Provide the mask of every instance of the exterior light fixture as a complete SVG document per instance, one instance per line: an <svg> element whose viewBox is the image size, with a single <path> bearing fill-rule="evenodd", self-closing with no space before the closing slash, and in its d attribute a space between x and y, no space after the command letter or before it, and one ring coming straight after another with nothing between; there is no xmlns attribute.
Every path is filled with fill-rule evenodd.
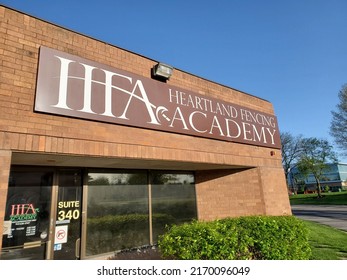
<svg viewBox="0 0 347 280"><path fill-rule="evenodd" d="M170 77L171 76L173 71L173 67L169 65L163 63L159 63L152 67L152 78L154 78L161 81L167 81Z"/></svg>

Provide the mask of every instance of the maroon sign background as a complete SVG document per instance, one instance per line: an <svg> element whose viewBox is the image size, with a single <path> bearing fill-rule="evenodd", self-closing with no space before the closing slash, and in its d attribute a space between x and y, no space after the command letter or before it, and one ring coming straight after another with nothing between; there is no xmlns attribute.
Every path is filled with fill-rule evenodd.
<svg viewBox="0 0 347 280"><path fill-rule="evenodd" d="M138 127L228 141L281 149L277 120L275 116L182 89L109 66L45 47L40 47L40 54L35 106L35 111L55 114L130 126Z"/></svg>

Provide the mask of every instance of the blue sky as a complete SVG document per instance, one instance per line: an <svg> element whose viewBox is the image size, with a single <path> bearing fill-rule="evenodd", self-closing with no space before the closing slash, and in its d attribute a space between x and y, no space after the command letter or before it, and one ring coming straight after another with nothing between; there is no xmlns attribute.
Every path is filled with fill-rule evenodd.
<svg viewBox="0 0 347 280"><path fill-rule="evenodd" d="M268 100L272 103L278 119L280 130L290 132L294 135L323 138L333 142L329 134L331 113L338 103L338 92L347 81L347 0L217 0L213 1L201 0L180 0L170 1L148 0L130 0L68 1L64 0L40 1L36 0L16 1L0 1L5 5L37 17L153 59L167 63L179 69Z"/></svg>

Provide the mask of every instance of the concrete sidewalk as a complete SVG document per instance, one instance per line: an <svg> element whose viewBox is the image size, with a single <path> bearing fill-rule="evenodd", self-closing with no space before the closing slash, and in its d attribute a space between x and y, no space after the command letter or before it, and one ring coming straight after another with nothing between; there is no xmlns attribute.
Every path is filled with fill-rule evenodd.
<svg viewBox="0 0 347 280"><path fill-rule="evenodd" d="M304 220L312 221L327 225L342 230L347 231L347 205L291 205L293 215Z"/></svg>

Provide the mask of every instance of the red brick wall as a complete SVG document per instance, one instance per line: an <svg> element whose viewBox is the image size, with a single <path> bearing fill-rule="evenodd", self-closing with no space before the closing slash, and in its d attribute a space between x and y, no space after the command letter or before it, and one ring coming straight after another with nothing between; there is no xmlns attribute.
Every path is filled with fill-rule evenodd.
<svg viewBox="0 0 347 280"><path fill-rule="evenodd" d="M197 172L196 178L197 182L197 187L196 189L199 207L199 219L206 220L213 220L217 218L232 217L247 215L265 214L265 208L257 171L254 167L253 169L243 170L226 170ZM243 178L248 177L247 181Z"/></svg>
<svg viewBox="0 0 347 280"><path fill-rule="evenodd" d="M89 121L45 114L41 114L33 112L39 51L39 46L45 46L135 73L150 78L150 70L156 61L43 21L4 7L0 6L0 118L0 150L4 150L6 162L2 171L1 194L6 192L6 175L8 171L8 158L10 152L47 153L54 155L81 156L99 158L101 163L103 158L122 158L133 159L139 162L146 160L157 160L160 169L160 161L173 162L189 162L193 164L215 164L230 169L225 171L198 171L197 176L198 211L200 219L212 219L218 217L259 214L291 214L281 162L281 154L278 149L272 157L270 153L271 149L169 133ZM175 69L174 74L167 83L181 88L267 113L273 114L273 108L271 103L228 87L223 86L179 70ZM0 222L3 218L4 200L2 195L0 205ZM233 169L240 166L252 168L241 172Z"/></svg>
<svg viewBox="0 0 347 280"><path fill-rule="evenodd" d="M218 218L231 217L254 215L291 215L286 188L282 183L283 179L283 174L282 169L276 168L265 169L263 168L251 168L251 169L208 171L197 172L196 177L197 185L196 189L197 195L197 200L199 207L198 211L199 219L204 220L213 220Z"/></svg>

